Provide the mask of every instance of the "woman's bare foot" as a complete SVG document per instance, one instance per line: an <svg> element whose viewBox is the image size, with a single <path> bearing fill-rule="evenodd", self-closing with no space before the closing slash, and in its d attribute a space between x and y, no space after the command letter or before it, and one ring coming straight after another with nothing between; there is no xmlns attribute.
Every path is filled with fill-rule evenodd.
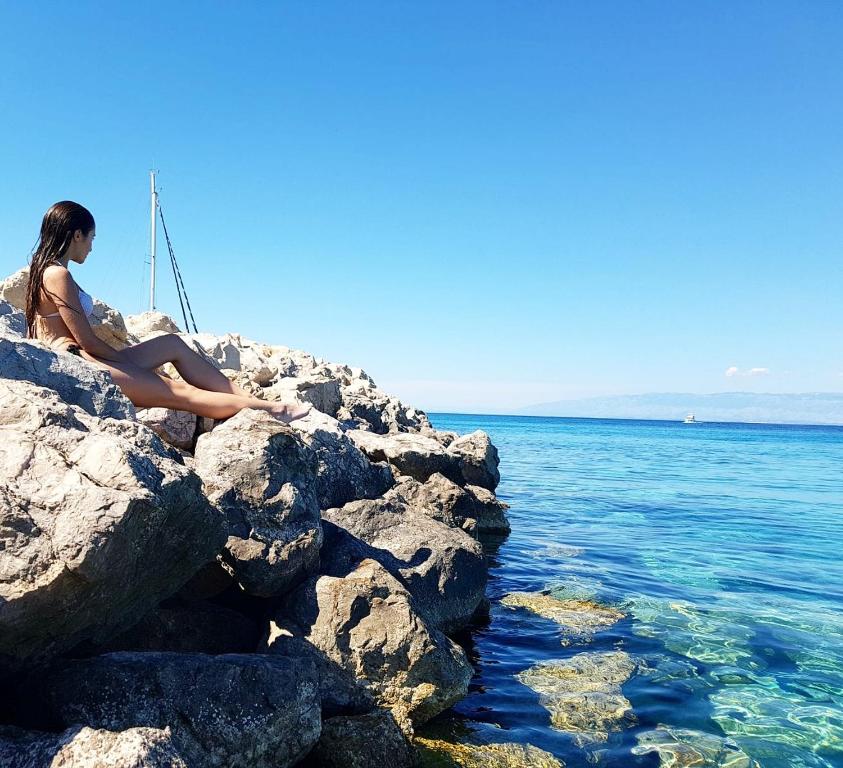
<svg viewBox="0 0 843 768"><path fill-rule="evenodd" d="M313 406L309 403L297 404L279 404L273 406L269 411L272 415L283 422L288 423L305 416L311 411Z"/></svg>

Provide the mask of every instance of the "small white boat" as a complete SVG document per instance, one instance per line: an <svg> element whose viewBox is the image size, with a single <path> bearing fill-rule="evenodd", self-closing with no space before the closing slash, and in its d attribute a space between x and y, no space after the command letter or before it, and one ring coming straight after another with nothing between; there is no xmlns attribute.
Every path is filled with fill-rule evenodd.
<svg viewBox="0 0 843 768"><path fill-rule="evenodd" d="M683 422L685 424L697 424L702 423L695 419L695 417L693 413L689 413L686 417Z"/></svg>

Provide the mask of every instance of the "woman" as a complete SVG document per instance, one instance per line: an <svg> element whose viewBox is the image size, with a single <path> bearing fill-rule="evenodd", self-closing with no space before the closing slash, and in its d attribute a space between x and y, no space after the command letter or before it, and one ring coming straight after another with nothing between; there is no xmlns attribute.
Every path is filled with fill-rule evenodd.
<svg viewBox="0 0 843 768"><path fill-rule="evenodd" d="M95 222L90 212L78 203L63 201L55 204L45 213L39 238L31 260L26 306L26 319L29 336L46 342L55 348L78 355L110 373L114 381L128 398L138 407L163 407L190 412L215 419L228 418L246 407L263 410L286 422L302 417L310 411L310 405L284 404L254 398L228 380L222 373L191 349L175 334L163 335L118 351L98 338L92 330L88 318L93 308L93 301L75 282L68 269L69 262L83 264L91 250L95 234ZM156 373L157 368L168 361L175 366L183 380L174 380Z"/></svg>

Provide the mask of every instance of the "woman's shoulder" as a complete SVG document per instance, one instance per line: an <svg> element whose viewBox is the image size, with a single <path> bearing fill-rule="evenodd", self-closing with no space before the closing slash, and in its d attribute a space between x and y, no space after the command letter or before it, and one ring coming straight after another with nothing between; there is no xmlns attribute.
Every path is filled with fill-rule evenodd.
<svg viewBox="0 0 843 768"><path fill-rule="evenodd" d="M69 270L64 266L57 264L51 264L46 267L43 273L43 279L45 283L52 283L58 285L71 283L76 284Z"/></svg>

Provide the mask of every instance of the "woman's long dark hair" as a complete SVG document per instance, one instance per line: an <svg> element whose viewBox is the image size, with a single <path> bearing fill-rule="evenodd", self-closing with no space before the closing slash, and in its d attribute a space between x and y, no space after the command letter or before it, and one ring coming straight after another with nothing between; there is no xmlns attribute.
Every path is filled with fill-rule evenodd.
<svg viewBox="0 0 843 768"><path fill-rule="evenodd" d="M74 234L78 229L86 237L95 226L95 222L91 213L80 204L70 201L60 201L51 206L44 216L39 238L31 255L25 314L29 338L35 337L36 310L40 301L44 272L47 266L60 260L65 254L70 246Z"/></svg>

